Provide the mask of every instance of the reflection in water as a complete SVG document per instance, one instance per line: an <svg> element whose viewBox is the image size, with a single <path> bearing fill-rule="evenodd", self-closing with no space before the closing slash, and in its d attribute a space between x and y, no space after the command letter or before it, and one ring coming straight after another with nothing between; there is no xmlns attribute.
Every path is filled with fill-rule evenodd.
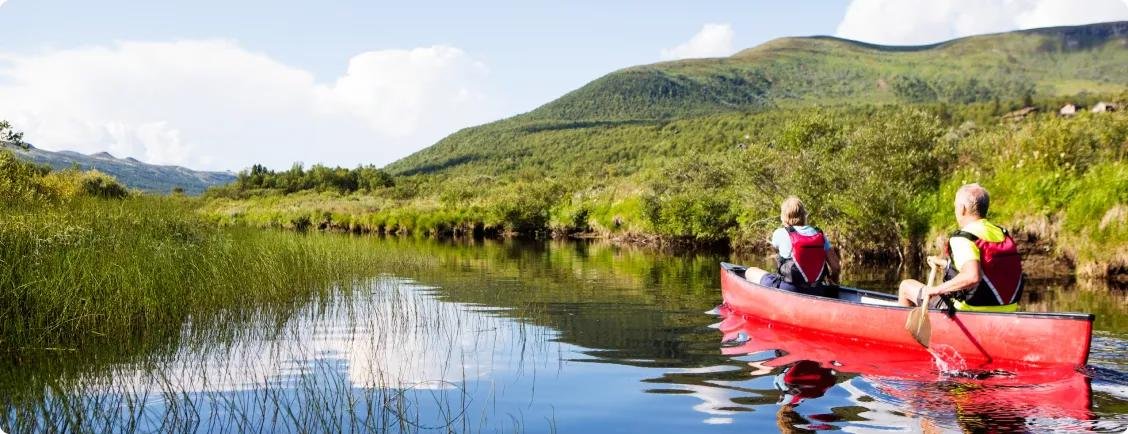
<svg viewBox="0 0 1128 434"><path fill-rule="evenodd" d="M727 354L761 354L771 347L779 357L756 363L758 372L764 366L783 367L783 374L778 377L784 391L778 421L783 431L795 429L830 429L828 425L812 424L811 419L821 422L833 422L835 418L816 413L802 418L794 408L804 400L821 397L835 382L835 370L852 373L841 388L849 392L848 400L866 409L857 416L886 427L933 429L954 429L969 432L1009 432L1116 429L1128 428L1121 414L1113 415L1112 420L1102 420L1092 411L1090 377L1074 371L1032 370L997 376L952 376L938 370L927 360L891 360L893 353L875 351L862 341L807 332L800 328L743 317L739 313L721 309L723 320L718 326L724 337L723 351Z"/></svg>
<svg viewBox="0 0 1128 434"><path fill-rule="evenodd" d="M877 349L858 350L857 342L812 340L730 315L721 319L703 313L720 303L717 263L730 258L711 254L676 256L600 244L492 242L453 244L412 240L359 238L357 248L382 249L395 260L377 267L388 274L374 278L368 287L258 317L229 330L187 324L179 337L131 337L100 350L9 358L0 363L0 429L9 432L77 431L120 432L724 432L903 431L971 429L1050 431L1074 427L1094 431L1122 431L1128 424L1128 365L1122 325L1125 309L1099 293L1059 288L1039 299L1038 309L1099 310L1098 315L1114 316L1104 332L1095 333L1090 371L1068 375L1017 372L1015 376L981 380L941 377L928 360L889 360Z"/></svg>
<svg viewBox="0 0 1128 434"><path fill-rule="evenodd" d="M811 399L823 396L829 388L833 386L836 382L834 371L830 369L821 367L819 363L811 360L801 360L783 369L782 373L776 377L778 387L783 393L780 400L782 404L789 406L797 405L806 399Z"/></svg>
<svg viewBox="0 0 1128 434"><path fill-rule="evenodd" d="M232 341L200 348L185 346L168 357L106 367L102 376L80 378L65 384L48 384L49 393L31 409L23 408L7 419L30 431L64 429L74 422L65 416L81 418L86 425L115 431L124 425L141 432L163 431L171 425L187 431L222 432L235 428L244 432L276 432L280 430L333 430L336 426L407 430L455 427L466 428L485 419L477 413L471 421L469 411L485 409L485 398L495 399L507 393L489 380L506 375L515 381L555 367L550 331L501 318L477 306L437 301L429 289L395 278L374 279L371 292L338 298L328 305L312 304L298 311L280 327L254 322ZM468 402L469 397L483 397L481 404Z"/></svg>
<svg viewBox="0 0 1128 434"><path fill-rule="evenodd" d="M326 369L340 369L349 386L363 388L418 389L451 388L454 383L488 375L492 367L494 348L502 342L524 343L529 334L517 331L521 326L470 310L462 305L438 302L432 298L420 296L426 289L401 280L381 277L372 283L372 293L348 298L328 306L311 305L296 313L293 319L270 335L246 334L227 344L200 349L185 347L156 367L147 364L118 366L113 376L88 384L96 391L124 387L154 395L160 394L162 383L174 384L182 392L231 392L255 389L264 385L291 386L304 376ZM251 324L258 327L267 328L265 324Z"/></svg>
<svg viewBox="0 0 1128 434"><path fill-rule="evenodd" d="M833 370L821 367L818 362L807 360L801 360L784 369L776 378L777 387L781 390L780 407L777 413L777 425L781 432L789 433L796 432L810 432L831 429L825 422L833 422L837 418L832 414L828 415L822 414L812 415L811 418L824 423L814 424L796 411L796 407L804 400L818 398L824 395L829 388L835 385L836 378Z"/></svg>

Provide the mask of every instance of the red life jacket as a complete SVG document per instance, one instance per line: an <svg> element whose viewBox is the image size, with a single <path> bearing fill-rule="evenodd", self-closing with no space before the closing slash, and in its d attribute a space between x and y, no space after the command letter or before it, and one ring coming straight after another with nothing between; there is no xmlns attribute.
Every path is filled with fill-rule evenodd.
<svg viewBox="0 0 1128 434"><path fill-rule="evenodd" d="M791 226L786 226L790 238L792 249L792 259L784 262L794 262L789 266L790 270L785 270L781 266L781 274L794 284L813 286L820 284L828 271L827 254L825 249L826 239L824 234L817 227L815 235L802 235Z"/></svg>
<svg viewBox="0 0 1128 434"><path fill-rule="evenodd" d="M953 233L949 238L962 237L974 242L980 253L981 280L978 286L963 294L962 298L965 303L975 306L987 306L1006 305L1018 302L1024 287L1023 273L1020 255L1015 242L1008 232L1003 228L1004 239L999 242L988 242L971 233L960 230ZM950 280L958 274L950 260L943 280ZM950 257L951 247L949 243L948 252Z"/></svg>

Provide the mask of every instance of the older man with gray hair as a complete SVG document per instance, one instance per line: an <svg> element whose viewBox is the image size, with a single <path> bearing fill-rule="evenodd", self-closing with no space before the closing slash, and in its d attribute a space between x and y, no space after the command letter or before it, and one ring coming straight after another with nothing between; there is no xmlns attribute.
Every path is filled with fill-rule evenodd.
<svg viewBox="0 0 1128 434"><path fill-rule="evenodd" d="M988 191L978 184L968 184L960 187L955 196L955 216L960 228L950 236L944 257L929 256L928 261L930 266L944 269L944 283L931 287L913 279L902 281L899 288L899 303L904 306L912 306L927 302L931 308L939 308L947 304L958 310L1008 312L1016 311L1024 284L1021 261L1015 242L1007 231L989 222L986 218L990 201Z"/></svg>

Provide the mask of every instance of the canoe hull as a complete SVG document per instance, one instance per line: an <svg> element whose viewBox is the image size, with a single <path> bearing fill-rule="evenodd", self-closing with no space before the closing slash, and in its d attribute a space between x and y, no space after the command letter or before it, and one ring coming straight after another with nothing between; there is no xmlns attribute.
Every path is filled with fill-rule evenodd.
<svg viewBox="0 0 1128 434"><path fill-rule="evenodd" d="M843 299L833 299L802 294L766 287L747 281L743 276L744 267L721 263L721 288L725 306L741 314L802 328L806 332L824 338L854 340L862 347L875 346L887 352L890 358L931 358L928 352L914 340L904 327L910 308L857 303L858 297L880 298L887 302L891 296L847 288L843 289ZM951 318L940 309L929 312L932 328L932 349L941 352L954 352L964 359L969 367L986 367L1031 366L1080 368L1086 364L1090 346L1093 316L1085 314L956 312Z"/></svg>

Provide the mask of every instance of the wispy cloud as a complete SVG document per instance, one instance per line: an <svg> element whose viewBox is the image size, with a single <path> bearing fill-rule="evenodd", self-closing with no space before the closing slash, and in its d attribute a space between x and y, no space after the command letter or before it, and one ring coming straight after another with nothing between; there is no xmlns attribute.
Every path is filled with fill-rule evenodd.
<svg viewBox="0 0 1128 434"><path fill-rule="evenodd" d="M1083 24L1128 19L1128 0L1087 0L1083 2L1072 0L852 0L837 30L837 36L874 43L898 45L927 44L970 35L1050 26Z"/></svg>
<svg viewBox="0 0 1128 434"><path fill-rule="evenodd" d="M734 32L730 24L720 24L710 23L704 25L702 29L687 41L679 45L661 50L660 56L661 60L672 60L690 58L723 57L731 55L734 51L733 46Z"/></svg>
<svg viewBox="0 0 1128 434"><path fill-rule="evenodd" d="M190 40L173 42L122 42L112 46L71 49L32 54L0 54L0 113L26 132L25 139L39 147L89 152L108 150L120 156L131 156L157 163L180 164L203 168L242 168L259 161L279 168L298 161L338 164L385 163L430 144L459 128L493 119L497 114L487 90L487 67L458 48L446 46L370 51L353 56L344 75L329 83L317 82L311 73L282 63L264 54L251 52L228 40Z"/></svg>

